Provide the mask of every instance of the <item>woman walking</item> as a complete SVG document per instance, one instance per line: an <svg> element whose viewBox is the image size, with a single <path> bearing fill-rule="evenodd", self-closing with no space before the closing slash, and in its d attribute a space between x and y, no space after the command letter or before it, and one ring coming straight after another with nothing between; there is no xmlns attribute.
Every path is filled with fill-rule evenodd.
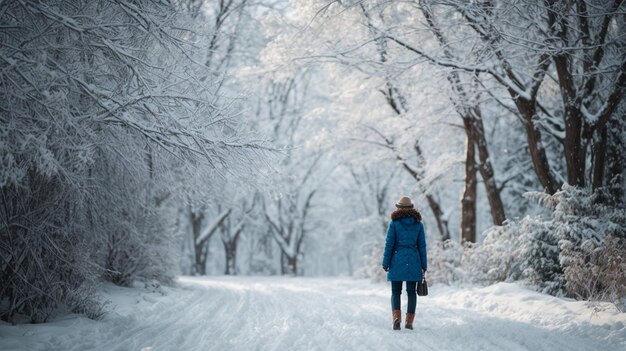
<svg viewBox="0 0 626 351"><path fill-rule="evenodd" d="M401 318L401 298L402 283L406 281L406 290L408 298L408 302L405 325L405 329L413 329L413 321L415 316L416 302L416 288L417 282L422 280L427 269L427 257L425 235L420 213L416 210L410 198L402 197L396 204L397 209L391 213L391 221L388 228L382 264L383 269L387 272L387 280L391 282L392 293L391 298L393 325L393 330L400 330Z"/></svg>

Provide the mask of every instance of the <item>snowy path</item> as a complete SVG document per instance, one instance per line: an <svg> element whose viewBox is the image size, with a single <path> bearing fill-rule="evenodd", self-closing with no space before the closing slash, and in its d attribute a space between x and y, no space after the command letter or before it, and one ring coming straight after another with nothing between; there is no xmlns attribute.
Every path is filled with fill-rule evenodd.
<svg viewBox="0 0 626 351"><path fill-rule="evenodd" d="M626 350L626 314L609 309L595 313L582 303L541 295L513 284L498 284L490 287L465 289L442 287L431 287L431 296L419 299L416 330L390 331L389 293L387 285L352 279L298 278L273 277L265 278L240 278L220 277L198 278L182 277L178 288L167 288L165 296L139 288L125 289L109 285L105 287L105 294L117 307L99 322L76 316L69 316L46 325L29 325L11 326L0 323L0 350L275 350L433 350Z"/></svg>

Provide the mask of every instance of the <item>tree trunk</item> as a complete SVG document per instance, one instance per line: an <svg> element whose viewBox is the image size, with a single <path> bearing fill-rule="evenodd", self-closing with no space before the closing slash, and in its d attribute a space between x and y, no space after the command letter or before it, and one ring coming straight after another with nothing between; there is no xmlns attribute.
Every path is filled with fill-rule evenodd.
<svg viewBox="0 0 626 351"><path fill-rule="evenodd" d="M477 187L477 172L475 160L475 145L474 136L471 118L464 118L463 121L467 135L466 150L465 173L465 185L463 195L461 201L461 237L462 241L476 242L476 209Z"/></svg>
<svg viewBox="0 0 626 351"><path fill-rule="evenodd" d="M599 138L593 147L593 163L592 186L592 190L595 191L603 186L605 170L606 160L607 129L605 125L599 132L598 138Z"/></svg>
<svg viewBox="0 0 626 351"><path fill-rule="evenodd" d="M434 216L437 223L438 229L440 233L442 241L450 240L451 237L448 225L448 220L444 218L444 213L439 204L439 203L432 194L426 192L426 197ZM416 139L414 146L414 149L417 157L417 162L425 164L425 159L421 150L419 139ZM416 172L415 179L419 182L422 180L423 176L422 174L417 174Z"/></svg>
<svg viewBox="0 0 626 351"><path fill-rule="evenodd" d="M201 249L201 253L200 257L201 257L199 264L200 269L199 272L200 275L206 275L207 271L206 270L206 263L208 258L209 252L208 246L208 242L206 242L206 243Z"/></svg>
<svg viewBox="0 0 626 351"><path fill-rule="evenodd" d="M192 230L194 251L195 260L194 275L206 275L206 257L208 256L208 252L206 252L206 243L202 243L198 244L197 239L200 235L202 227L202 223L204 218L204 213L198 212L190 211L190 218L192 226Z"/></svg>
<svg viewBox="0 0 626 351"><path fill-rule="evenodd" d="M493 169L490 159L489 151L485 135L481 112L479 107L475 106L472 110L473 116L472 122L473 132L473 136L478 152L480 162L479 167L480 174L483 179L487 197L490 206L493 223L498 226L502 225L506 218L503 204L501 199L500 192L497 186Z"/></svg>
<svg viewBox="0 0 626 351"><path fill-rule="evenodd" d="M544 190L550 194L554 194L560 187L560 186L551 173L549 163L543 143L541 133L539 129L534 123L536 112L535 102L526 100L518 96L514 91L508 92L514 97L514 101L519 111L524 119L524 126L526 130L527 140L529 151L535 172Z"/></svg>
<svg viewBox="0 0 626 351"><path fill-rule="evenodd" d="M194 275L206 275L206 262L208 255L208 250L204 247L196 247L195 264L194 271Z"/></svg>
<svg viewBox="0 0 626 351"><path fill-rule="evenodd" d="M558 78L561 95L563 101L565 128L565 138L563 141L567 173L567 180L570 185L584 187L585 183L585 156L586 152L582 138L583 119L578 99L574 81L570 58L562 52L553 57ZM568 41L566 33L567 27L562 27L561 27L557 34L565 45ZM551 11L549 22L558 24L563 26L565 19L556 20L555 16Z"/></svg>
<svg viewBox="0 0 626 351"><path fill-rule="evenodd" d="M567 115L565 119L565 137L564 141L565 157L567 173L567 180L570 185L581 187L585 186L585 163L586 148L584 147L581 133L582 123L582 119L579 115L579 111L574 111L574 107L571 111L566 112Z"/></svg>
<svg viewBox="0 0 626 351"><path fill-rule="evenodd" d="M474 102L474 106L470 108L465 106L473 89L470 88L470 94L466 89L462 83L459 73L455 71L451 71L447 78L452 88L458 95L455 99L462 103L455 103L457 111L462 117L468 138L473 140L473 144L478 148L480 162L479 169L484 182L494 224L501 225L505 218L505 212L495 180L493 168L489 159L489 154L482 121L482 117L478 102ZM428 5L420 2L422 14L423 14L429 27L435 36L444 53L445 57L452 60L454 56L449 47L448 41L443 32L436 22L431 9ZM463 217L468 216L467 221L473 216L475 222L475 198L476 190L474 189L473 205L467 208L468 211L473 211L473 213L464 214L465 206L462 210L462 224L466 219ZM465 192L472 190L468 186L467 162L466 165L466 187ZM472 165L475 161L474 150L471 150L472 154ZM475 180L475 166L472 166L474 174ZM466 155L468 161L470 155ZM475 228L474 230L474 242L475 240ZM463 227L462 229L462 239L463 237Z"/></svg>
<svg viewBox="0 0 626 351"><path fill-rule="evenodd" d="M281 258L281 271L282 275L289 275L296 276L298 275L297 266L298 264L297 259L297 255L293 256L288 255L283 252L282 251Z"/></svg>
<svg viewBox="0 0 626 351"><path fill-rule="evenodd" d="M609 121L608 128L606 155L606 183L611 195L611 201L617 203L623 203L626 199L624 195L624 186L626 171L626 147L622 138L622 131L626 129L626 116L621 116L621 118L614 118Z"/></svg>
<svg viewBox="0 0 626 351"><path fill-rule="evenodd" d="M195 262L193 271L193 275L197 276L200 275L204 275L205 272L201 272L204 267L203 263L202 265L202 260L201 253L198 252L198 248L196 248L195 256Z"/></svg>
<svg viewBox="0 0 626 351"><path fill-rule="evenodd" d="M225 270L224 275L237 275L236 267L237 247L237 242L233 240L229 241L223 242L225 251Z"/></svg>
<svg viewBox="0 0 626 351"><path fill-rule="evenodd" d="M225 275L237 275L236 263L238 243L239 238L245 227L243 223L235 228L235 233L231 237L230 232L230 225L226 227L223 225L222 240L225 251Z"/></svg>
<svg viewBox="0 0 626 351"><path fill-rule="evenodd" d="M440 232L442 242L443 241L450 240L451 238L450 232L448 226L448 221L443 218L443 212L440 207L438 201L434 197L434 196L430 194L426 194L426 198L430 208L435 218L439 232Z"/></svg>
<svg viewBox="0 0 626 351"><path fill-rule="evenodd" d="M288 265L290 269L292 275L297 276L299 272L298 271L298 265L297 254L296 256L290 257L288 257Z"/></svg>

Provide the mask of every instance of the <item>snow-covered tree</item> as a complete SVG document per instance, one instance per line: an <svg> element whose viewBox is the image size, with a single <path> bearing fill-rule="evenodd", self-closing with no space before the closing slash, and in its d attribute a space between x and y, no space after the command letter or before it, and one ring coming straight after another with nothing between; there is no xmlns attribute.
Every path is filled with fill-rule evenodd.
<svg viewBox="0 0 626 351"><path fill-rule="evenodd" d="M191 22L186 12L169 1L67 1L6 1L0 4L0 68L1 113L0 120L0 185L2 193L0 242L2 319L10 320L17 314L26 314L35 322L46 320L60 304L96 316L99 310L93 302L93 285L103 276L119 284L128 285L137 277L167 280L172 277L172 242L167 221L162 219L165 203L179 196L173 184L178 172L206 172L207 176L223 177L250 173L266 167L262 160L268 148L249 134L242 134L237 98L222 95L221 81L194 57L209 33L187 27Z"/></svg>
<svg viewBox="0 0 626 351"><path fill-rule="evenodd" d="M559 262L559 257L560 251L558 241L553 229L549 224L538 218L534 218L527 216L521 222L519 228L520 242L521 252L520 250L522 276L532 284L538 287L542 292L554 295L562 295L564 288L564 282L563 269Z"/></svg>
<svg viewBox="0 0 626 351"><path fill-rule="evenodd" d="M540 194L532 195L553 211L551 218L546 221L558 242L559 256L559 263L563 271L566 291L568 295L579 298L605 300L618 303L626 292L624 285L626 274L626 260L622 253L626 247L626 209L604 204L598 201L599 193L592 194L586 190L566 185L560 191L551 196Z"/></svg>

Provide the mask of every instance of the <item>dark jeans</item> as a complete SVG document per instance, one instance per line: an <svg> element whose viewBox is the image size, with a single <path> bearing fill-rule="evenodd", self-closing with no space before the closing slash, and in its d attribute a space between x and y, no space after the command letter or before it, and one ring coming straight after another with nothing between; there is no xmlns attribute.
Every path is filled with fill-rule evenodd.
<svg viewBox="0 0 626 351"><path fill-rule="evenodd" d="M406 289L408 300L407 313L415 313L416 307L416 287L417 281L406 281ZM392 310L399 310L401 306L401 294L403 281L391 281L391 287L392 291L391 302Z"/></svg>

